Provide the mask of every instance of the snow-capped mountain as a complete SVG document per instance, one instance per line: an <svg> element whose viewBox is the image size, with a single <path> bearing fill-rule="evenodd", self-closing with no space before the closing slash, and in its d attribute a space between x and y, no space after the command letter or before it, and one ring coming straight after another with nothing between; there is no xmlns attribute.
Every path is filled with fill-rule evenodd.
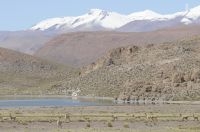
<svg viewBox="0 0 200 132"><path fill-rule="evenodd" d="M123 15L113 12L108 12L103 10L97 9L92 9L86 14L81 16L75 17L71 17L55 18L49 19L41 22L30 29L35 30L43 30L41 31L47 30L52 28L57 29L61 28L62 29L73 29L80 26L84 25L91 26L99 26L103 28L114 29L119 27L122 26L130 21L128 16Z"/></svg>
<svg viewBox="0 0 200 132"><path fill-rule="evenodd" d="M200 6L197 6L197 7L190 9L188 12L181 21L182 22L185 24L190 24L198 22L196 21L200 22L199 19L200 21Z"/></svg>
<svg viewBox="0 0 200 132"><path fill-rule="evenodd" d="M162 15L157 13L150 10L145 10L145 11L133 13L127 16L129 17L131 21L140 20L155 20L163 17L162 16Z"/></svg>
<svg viewBox="0 0 200 132"><path fill-rule="evenodd" d="M146 25L153 25L151 24L152 22L155 27L157 22L158 23L160 24L164 23L165 24L158 27L167 27L182 24L188 25L189 24L196 24L200 23L199 19L200 17L200 6L196 7L185 11L179 12L172 14L163 15L152 11L151 10L147 10L139 12L137 12L127 15L120 14L115 12L109 12L104 10L96 9L92 9L86 14L80 16L74 17L53 18L51 19L45 20L40 22L31 28L31 30L50 31L63 31L67 32L72 31L86 31L107 30L116 30L125 29L122 27L129 25L128 28L131 29L132 27L130 25L133 25L134 22L135 26L139 24L141 28L140 28L142 32ZM152 29L160 29L156 27ZM134 30L136 27L133 27ZM169 25L166 23L170 23Z"/></svg>

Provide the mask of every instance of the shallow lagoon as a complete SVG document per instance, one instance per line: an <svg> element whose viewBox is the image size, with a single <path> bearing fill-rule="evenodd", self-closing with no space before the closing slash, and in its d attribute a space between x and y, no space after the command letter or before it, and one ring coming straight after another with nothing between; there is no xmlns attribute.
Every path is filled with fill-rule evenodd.
<svg viewBox="0 0 200 132"><path fill-rule="evenodd" d="M64 97L16 97L12 96L14 97L0 97L0 108L15 107L58 107L75 106L93 106L106 105L110 105L114 104L112 100L108 99L90 98L78 97L80 98Z"/></svg>

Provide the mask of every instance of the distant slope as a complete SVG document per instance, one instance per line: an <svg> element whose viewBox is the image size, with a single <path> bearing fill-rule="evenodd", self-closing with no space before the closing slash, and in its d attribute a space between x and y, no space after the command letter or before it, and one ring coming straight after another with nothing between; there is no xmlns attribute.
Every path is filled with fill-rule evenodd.
<svg viewBox="0 0 200 132"><path fill-rule="evenodd" d="M35 53L38 49L42 47L44 43L45 43L49 40L54 36L54 34L45 32L31 31L19 31L11 32L3 31L1 32L0 33L0 47L6 48L22 52L23 53L31 54Z"/></svg>
<svg viewBox="0 0 200 132"><path fill-rule="evenodd" d="M73 81L71 86L75 86L81 88L82 95L101 96L105 96L118 97L125 100L132 99L142 99L155 100L159 99L170 100L199 100L200 92L200 63L199 59L200 55L200 37L195 37L188 40L177 41L168 43L158 44L154 44L143 46L136 46L132 45L111 50L105 55L99 59L94 63L82 69L82 72L80 77Z"/></svg>
<svg viewBox="0 0 200 132"><path fill-rule="evenodd" d="M53 85L55 84L59 84L59 82L63 82L68 81L76 74L76 71L72 68L69 67L56 64L24 54L14 51L2 48L0 48L0 93L1 95L16 94L59 94L60 90Z"/></svg>
<svg viewBox="0 0 200 132"><path fill-rule="evenodd" d="M170 42L176 40L187 38L188 38L195 35L199 35L200 33L200 27L198 26L181 26L183 27L171 28L165 29L152 32L131 33L113 32L83 32L71 33L60 35L56 37L44 45L41 49L36 52L35 56L36 56L53 61L64 64L66 64L79 67L84 66L91 63L95 61L109 50L122 46L133 45L131 44L137 45L155 43Z"/></svg>
<svg viewBox="0 0 200 132"><path fill-rule="evenodd" d="M165 20L167 21L154 21L148 20L142 21L140 20L131 22L123 26L116 30L116 31L127 32L143 32L154 31L160 29L169 28L176 27L181 25L185 25L182 23L180 23L180 22L182 18L183 17L177 17L172 20L170 21Z"/></svg>

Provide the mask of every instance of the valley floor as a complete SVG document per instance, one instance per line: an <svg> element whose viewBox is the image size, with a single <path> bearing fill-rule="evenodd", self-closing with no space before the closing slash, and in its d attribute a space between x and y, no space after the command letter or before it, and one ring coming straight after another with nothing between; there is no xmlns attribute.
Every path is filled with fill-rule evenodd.
<svg viewBox="0 0 200 132"><path fill-rule="evenodd" d="M98 106L76 107L37 107L15 108L1 108L0 111L1 116L0 127L1 132L41 132L45 131L46 132L200 132L200 121L196 120L200 118L200 105L182 104L163 104L161 105L137 105L131 106L127 105L119 106ZM58 117L60 117L61 126L58 126L57 123Z"/></svg>

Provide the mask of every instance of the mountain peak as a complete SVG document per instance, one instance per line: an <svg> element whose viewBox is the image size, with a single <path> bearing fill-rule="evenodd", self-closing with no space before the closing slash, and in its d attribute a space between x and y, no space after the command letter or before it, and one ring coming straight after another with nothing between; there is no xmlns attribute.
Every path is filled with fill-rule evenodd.
<svg viewBox="0 0 200 132"><path fill-rule="evenodd" d="M150 14L159 14L151 10L146 9L148 10L144 10L143 13Z"/></svg>
<svg viewBox="0 0 200 132"><path fill-rule="evenodd" d="M200 9L200 5L198 6L197 6L191 9L192 10L194 10L199 11ZM189 8L189 10L190 10L190 9Z"/></svg>
<svg viewBox="0 0 200 132"><path fill-rule="evenodd" d="M199 18L200 16L200 6L196 6L198 7L195 7L191 9L189 9L189 11L187 15L187 18L195 20Z"/></svg>
<svg viewBox="0 0 200 132"><path fill-rule="evenodd" d="M94 9L90 9L89 12L89 13L93 13L91 14L95 13L99 13L103 11L104 11L104 10L96 8L92 8Z"/></svg>
<svg viewBox="0 0 200 132"><path fill-rule="evenodd" d="M140 12L147 16L158 17L162 16L162 15L158 13L151 10L145 10L142 12Z"/></svg>
<svg viewBox="0 0 200 132"><path fill-rule="evenodd" d="M107 11L99 9L90 9L88 14L91 15L101 15L105 16L109 14Z"/></svg>
<svg viewBox="0 0 200 132"><path fill-rule="evenodd" d="M133 20L146 20L158 18L162 17L162 15L155 12L151 10L143 10L145 11L137 12L133 13L128 16Z"/></svg>

